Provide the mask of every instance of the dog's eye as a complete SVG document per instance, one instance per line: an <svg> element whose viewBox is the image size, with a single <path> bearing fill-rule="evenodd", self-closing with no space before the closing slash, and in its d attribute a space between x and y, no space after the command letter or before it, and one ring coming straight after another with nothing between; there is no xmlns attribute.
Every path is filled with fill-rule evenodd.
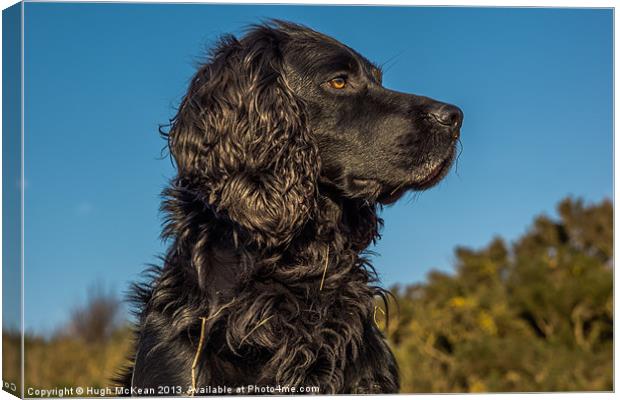
<svg viewBox="0 0 620 400"><path fill-rule="evenodd" d="M328 83L331 88L339 90L344 88L346 86L346 82L345 78L339 77L337 78L331 79Z"/></svg>

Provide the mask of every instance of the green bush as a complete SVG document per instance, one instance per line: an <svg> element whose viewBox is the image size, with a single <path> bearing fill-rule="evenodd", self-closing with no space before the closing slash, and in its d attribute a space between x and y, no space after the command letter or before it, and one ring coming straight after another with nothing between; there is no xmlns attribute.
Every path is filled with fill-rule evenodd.
<svg viewBox="0 0 620 400"><path fill-rule="evenodd" d="M387 333L401 368L403 392L499 392L522 391L613 391L612 361L613 318L612 314L613 208L610 200L587 207L580 201L566 199L558 205L559 221L540 216L526 234L510 246L498 237L482 250L457 248L455 274L431 272L426 283L393 289L400 310L387 327Z"/></svg>

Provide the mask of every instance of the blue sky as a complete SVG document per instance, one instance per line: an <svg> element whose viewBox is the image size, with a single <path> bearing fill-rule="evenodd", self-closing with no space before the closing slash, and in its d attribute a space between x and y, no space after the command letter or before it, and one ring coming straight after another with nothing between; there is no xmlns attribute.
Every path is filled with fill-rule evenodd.
<svg viewBox="0 0 620 400"><path fill-rule="evenodd" d="M164 248L158 237L160 231L159 194L174 171L169 160L159 158L164 142L157 135L157 126L172 116L201 57L220 34L241 32L243 27L262 18L280 18L302 23L337 38L378 63L385 63L385 87L425 95L459 105L466 113L462 134L463 150L456 169L437 188L405 199L383 211L385 226L375 262L385 285L421 281L432 267L450 271L455 245L481 247L497 234L512 240L525 231L535 214L553 214L555 203L568 194L595 201L612 196L612 10L382 7L100 4L25 4L25 147L26 176L25 257L25 328L46 332L66 321L71 307L85 299L88 289L97 282L121 293Z"/></svg>

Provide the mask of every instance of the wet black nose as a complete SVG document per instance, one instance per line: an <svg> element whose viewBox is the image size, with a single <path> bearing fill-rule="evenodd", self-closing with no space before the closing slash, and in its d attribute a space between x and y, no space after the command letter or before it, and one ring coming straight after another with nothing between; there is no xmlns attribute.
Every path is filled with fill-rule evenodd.
<svg viewBox="0 0 620 400"><path fill-rule="evenodd" d="M443 125L449 126L452 130L457 130L461 127L463 119L463 113L458 107L451 105L447 104L443 104L439 106L430 110L429 115L433 117L436 121Z"/></svg>

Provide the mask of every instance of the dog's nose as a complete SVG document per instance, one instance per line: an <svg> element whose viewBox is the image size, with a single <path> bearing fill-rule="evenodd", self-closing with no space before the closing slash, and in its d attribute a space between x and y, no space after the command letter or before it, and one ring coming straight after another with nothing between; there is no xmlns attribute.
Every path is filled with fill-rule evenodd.
<svg viewBox="0 0 620 400"><path fill-rule="evenodd" d="M454 131L460 129L463 119L463 113L458 107L448 104L442 104L437 107L430 110L429 113L436 121L443 125L449 126Z"/></svg>

